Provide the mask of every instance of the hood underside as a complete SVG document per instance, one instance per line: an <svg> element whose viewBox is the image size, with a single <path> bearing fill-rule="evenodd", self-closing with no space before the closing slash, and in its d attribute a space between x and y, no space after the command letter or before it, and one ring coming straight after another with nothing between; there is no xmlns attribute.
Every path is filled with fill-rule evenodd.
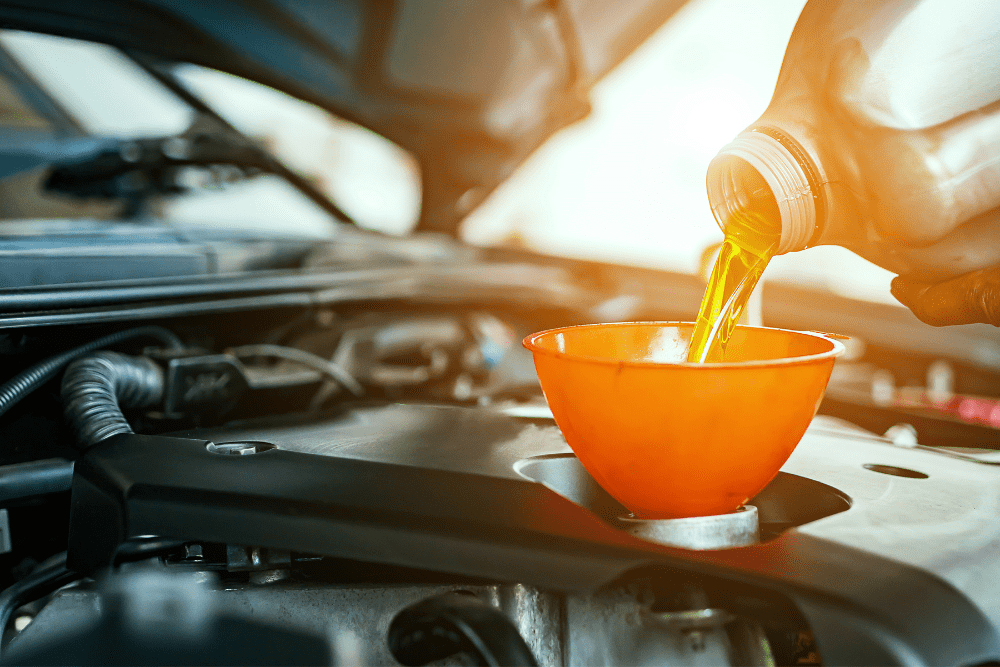
<svg viewBox="0 0 1000 667"><path fill-rule="evenodd" d="M595 0L520 1L470 0L203 0L106 0L98 3L73 0L0 0L0 28L36 31L101 42L163 60L194 63L258 81L308 101L381 134L413 153L421 166L424 187L420 229L455 233L459 222L551 134L588 113L587 92L593 84L629 54L682 4L685 0L630 0L609 4Z"/></svg>

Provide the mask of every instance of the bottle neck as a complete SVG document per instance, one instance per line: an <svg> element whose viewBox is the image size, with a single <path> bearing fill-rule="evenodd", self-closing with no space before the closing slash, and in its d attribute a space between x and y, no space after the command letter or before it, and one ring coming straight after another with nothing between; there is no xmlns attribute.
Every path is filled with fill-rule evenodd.
<svg viewBox="0 0 1000 667"><path fill-rule="evenodd" d="M709 201L718 224L723 230L738 217L745 220L749 214L781 229L776 255L805 249L818 237L823 218L823 204L815 168L804 149L782 132L769 127L755 127L740 134L713 159L708 168L707 183Z"/></svg>

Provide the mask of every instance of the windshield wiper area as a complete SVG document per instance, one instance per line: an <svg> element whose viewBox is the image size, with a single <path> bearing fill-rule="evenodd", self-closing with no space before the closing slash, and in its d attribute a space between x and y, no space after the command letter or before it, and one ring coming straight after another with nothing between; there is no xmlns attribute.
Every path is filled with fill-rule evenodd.
<svg viewBox="0 0 1000 667"><path fill-rule="evenodd" d="M93 152L54 164L42 186L46 191L81 198L113 199L128 202L123 217L134 217L150 197L184 193L186 189L177 178L183 168L194 166L210 167L217 166L238 169L245 178L265 173L279 175L341 222L353 222L343 211L305 178L292 171L266 151L238 135L231 138L223 133L188 132L183 135L103 141Z"/></svg>
<svg viewBox="0 0 1000 667"><path fill-rule="evenodd" d="M223 138L207 134L200 134L193 137L179 136L122 140L109 140L89 155L70 161L54 164L43 185L47 191L83 198L126 199L143 199L153 195L176 194L186 191L177 181L178 172L182 167L197 166L228 165L239 169L249 176L262 172L278 173L275 160L267 153L251 145L235 143Z"/></svg>

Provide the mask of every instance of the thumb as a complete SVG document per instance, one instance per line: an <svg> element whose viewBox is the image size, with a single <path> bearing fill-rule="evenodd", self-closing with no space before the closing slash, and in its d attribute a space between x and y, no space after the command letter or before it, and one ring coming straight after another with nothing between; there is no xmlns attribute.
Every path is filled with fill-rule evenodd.
<svg viewBox="0 0 1000 667"><path fill-rule="evenodd" d="M923 322L935 326L942 326L973 323L987 323L1000 327L1000 267L992 267L963 275L937 284L923 283L897 277L893 279L891 289L893 296L912 311Z"/></svg>

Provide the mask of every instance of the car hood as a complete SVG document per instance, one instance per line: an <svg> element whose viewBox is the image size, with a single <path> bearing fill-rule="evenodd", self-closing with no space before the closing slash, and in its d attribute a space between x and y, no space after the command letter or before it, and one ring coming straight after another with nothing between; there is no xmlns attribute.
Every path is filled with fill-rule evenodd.
<svg viewBox="0 0 1000 667"><path fill-rule="evenodd" d="M0 0L0 27L35 31L97 41L171 61L191 62L264 83L311 102L384 135L414 154L421 166L424 188L420 229L455 233L458 223L551 134L588 113L587 92L597 80L615 66L683 4L685 0L624 0L614 3L614 11L598 0L523 1L469 0L199 0L110 0L86 4L73 0Z"/></svg>

